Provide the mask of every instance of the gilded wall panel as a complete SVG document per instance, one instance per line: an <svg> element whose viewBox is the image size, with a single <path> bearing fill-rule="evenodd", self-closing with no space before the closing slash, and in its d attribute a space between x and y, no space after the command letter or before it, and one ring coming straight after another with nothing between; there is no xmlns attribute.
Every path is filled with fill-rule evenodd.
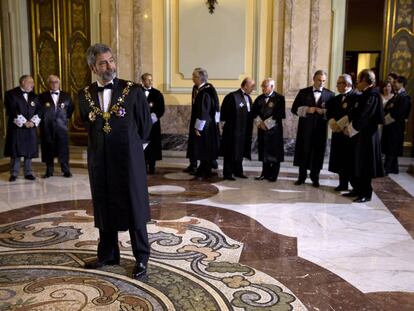
<svg viewBox="0 0 414 311"><path fill-rule="evenodd" d="M384 59L382 71L382 78L385 79L388 73L393 72L406 77L408 81L406 88L412 99L414 99L414 0L387 0L385 16L384 31L385 36L384 41ZM412 108L407 128L406 137L407 144L413 141L414 115Z"/></svg>
<svg viewBox="0 0 414 311"><path fill-rule="evenodd" d="M90 41L89 0L30 0L29 6L32 28L32 58L35 84L35 88L38 93L43 92L47 87L47 77L51 74L56 74L60 77L62 90L70 93L75 105L75 111L70 123L70 133L73 142L81 142L86 135L81 122L77 102L77 94L80 89L90 83L91 77L90 71L86 63L85 54L86 50L90 45Z"/></svg>

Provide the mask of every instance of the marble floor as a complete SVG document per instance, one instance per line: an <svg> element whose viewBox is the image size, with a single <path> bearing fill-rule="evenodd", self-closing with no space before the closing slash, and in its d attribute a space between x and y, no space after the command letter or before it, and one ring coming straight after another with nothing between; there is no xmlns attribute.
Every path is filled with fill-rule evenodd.
<svg viewBox="0 0 414 311"><path fill-rule="evenodd" d="M36 181L28 181L20 178L14 183L8 183L7 160L0 160L0 309L67 310L337 310L414 310L414 177L405 172L412 159L402 159L401 174L375 179L373 200L367 203L355 203L333 191L338 182L336 176L325 169L321 172L321 187L315 188L309 184L293 186L297 171L289 160L283 164L278 181L274 183L253 180L260 170L258 161L245 162L245 170L249 178L223 182L221 172L207 180L199 180L181 171L187 163L181 154L169 154L158 166L156 174L148 177L152 217L148 227L152 250L147 283L135 281L128 278L133 263L128 234L120 234L122 264L110 270L84 271L83 261L95 256L97 233L93 226L91 198L85 160L80 156L71 161L73 178L53 177L42 180L43 165L35 162Z"/></svg>

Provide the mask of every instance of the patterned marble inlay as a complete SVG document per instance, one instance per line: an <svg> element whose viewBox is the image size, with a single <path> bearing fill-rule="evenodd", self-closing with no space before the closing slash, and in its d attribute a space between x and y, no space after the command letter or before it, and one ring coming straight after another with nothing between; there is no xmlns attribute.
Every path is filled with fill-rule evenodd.
<svg viewBox="0 0 414 311"><path fill-rule="evenodd" d="M97 238L92 219L89 215L81 211L71 210L51 213L0 226L0 309L21 307L30 308L52 308L56 310L67 308L81 308L87 310L231 310L235 307L246 309L255 308L267 308L277 310L306 310L302 303L280 282L256 269L239 263L243 244L225 236L217 226L206 220L190 217L174 220L152 221L148 227L149 239L151 246L151 257L149 265L148 280L142 283L129 278L133 265L132 255L128 233L120 233L120 247L123 259L120 266L106 267L100 270L81 270L83 262L94 255Z"/></svg>

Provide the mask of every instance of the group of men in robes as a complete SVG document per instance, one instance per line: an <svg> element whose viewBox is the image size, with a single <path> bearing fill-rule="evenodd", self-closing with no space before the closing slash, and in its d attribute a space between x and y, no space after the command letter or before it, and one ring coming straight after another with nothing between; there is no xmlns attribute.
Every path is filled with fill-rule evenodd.
<svg viewBox="0 0 414 311"><path fill-rule="evenodd" d="M336 191L348 190L348 183L352 184L352 190L342 195L348 197L355 197L354 202L363 203L371 200L373 190L371 183L373 178L382 177L384 173L381 156L381 150L379 126L384 123L384 112L381 97L378 90L375 86L376 78L374 72L366 69L361 71L358 75L356 84L357 91L352 90L352 78L346 74L339 76L337 83L337 87L340 94L328 103L327 116L329 120L329 125L333 131L329 166L329 170L338 173L340 181Z"/></svg>
<svg viewBox="0 0 414 311"><path fill-rule="evenodd" d="M55 75L50 75L47 80L49 90L42 93L38 96L34 93L34 79L29 75L23 75L19 80L19 86L6 92L5 95L5 103L7 118L7 131L4 155L10 158L10 174L9 181L14 182L18 177L21 157L24 157L24 178L28 180L35 180L31 163L33 158L38 158L37 128L40 128L42 160L46 165L46 171L43 177L47 178L54 175L54 158L57 157L64 177L72 177L69 166L68 127L68 120L70 119L74 109L70 95L60 90L60 79Z"/></svg>
<svg viewBox="0 0 414 311"><path fill-rule="evenodd" d="M269 77L262 82L263 94L257 97L253 104L250 94L255 88L255 81L248 77L243 80L239 89L225 96L219 114L219 103L217 93L213 86L207 80L207 70L200 68L196 68L193 73L192 111L190 123L187 156L190 160L190 165L183 171L195 174L199 177L204 178L211 176L211 171L219 155L223 155L223 180L235 180L235 177L244 179L248 177L243 172L243 158L251 159L251 147L253 126L258 127L258 138L259 160L263 162L262 174L255 179L260 180L266 179L273 182L277 180L280 168L280 162L284 161L283 132L282 120L285 116L285 102L283 96L275 92L275 81ZM221 142L220 141L220 129L219 122L223 123Z"/></svg>
<svg viewBox="0 0 414 311"><path fill-rule="evenodd" d="M313 77L313 85L299 91L291 108L292 113L299 116L294 157L294 165L299 167L299 173L295 185L304 184L309 172L313 187L319 187L319 175L323 165L327 141L328 124L332 131L331 150L328 170L339 174L339 184L334 190L339 191L347 191L350 182L353 190L343 196L356 197L354 202L366 202L371 200L372 192L371 179L384 175L381 157L381 147L378 126L384 123L384 114L381 99L375 85L375 74L369 70L364 70L358 75L357 90L353 89L352 78L348 74L339 75L337 83L339 96L324 87L327 77L325 71L317 70ZM240 89L230 93L225 97L221 106L220 121L224 123L220 146L217 114L218 108L217 94L213 86L207 82L207 73L204 69L196 68L193 74L194 81L192 115L190 123L187 157L190 158L190 166L185 170L196 169L196 175L202 177L210 177L212 164L219 154L223 155L223 180L233 180L247 177L243 172L243 158L251 159L252 126L257 127L259 160L262 161L262 174L255 179L276 181L280 170L280 163L284 160L283 121L285 117L285 98L274 91L275 81L269 77L261 83L262 92L253 103L250 95L256 85L250 77L243 80ZM388 113L392 119L398 120L398 113ZM400 108L404 118L408 115L407 109ZM393 121L396 128L399 121ZM202 161L197 168L197 160ZM400 96L405 97L403 89Z"/></svg>

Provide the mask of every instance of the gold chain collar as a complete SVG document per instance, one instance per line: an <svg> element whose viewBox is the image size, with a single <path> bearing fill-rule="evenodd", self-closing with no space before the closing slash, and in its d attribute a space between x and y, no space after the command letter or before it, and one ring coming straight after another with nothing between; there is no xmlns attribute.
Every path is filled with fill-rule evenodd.
<svg viewBox="0 0 414 311"><path fill-rule="evenodd" d="M124 106L125 104L125 98L129 93L130 89L134 83L128 80L127 85L123 90L122 94L117 100L116 104L111 106L108 112L103 112L95 103L92 99L91 95L89 91L89 86L85 87L84 91L86 100L87 100L92 111L90 111L88 116L90 121L93 122L95 121L97 116L101 116L105 120L105 124L103 130L106 134L110 133L112 129L109 124L109 120L112 114L114 114L118 117L123 117L127 114Z"/></svg>

